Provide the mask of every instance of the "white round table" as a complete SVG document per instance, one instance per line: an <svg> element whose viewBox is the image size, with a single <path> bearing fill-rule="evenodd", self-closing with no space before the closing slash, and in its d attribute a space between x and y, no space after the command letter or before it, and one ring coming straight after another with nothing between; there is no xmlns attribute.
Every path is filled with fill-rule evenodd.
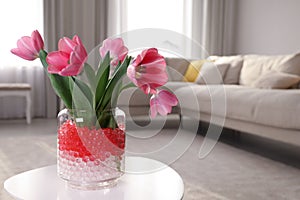
<svg viewBox="0 0 300 200"><path fill-rule="evenodd" d="M56 165L49 166L28 171L14 176L8 179L4 183L4 187L7 192L16 199L29 200L100 200L136 200L140 199L147 200L179 200L183 198L184 189L184 185L182 180L178 173L171 168L158 161L146 158L138 157L126 157L126 173L120 179L116 186L108 189L86 191L76 190L68 187L65 181L59 178L57 175Z"/></svg>

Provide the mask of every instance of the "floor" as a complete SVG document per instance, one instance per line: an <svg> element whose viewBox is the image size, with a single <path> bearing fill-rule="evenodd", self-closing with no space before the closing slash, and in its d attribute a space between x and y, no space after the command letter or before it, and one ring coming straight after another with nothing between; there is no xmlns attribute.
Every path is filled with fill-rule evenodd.
<svg viewBox="0 0 300 200"><path fill-rule="evenodd" d="M224 131L219 141L208 155L204 158L200 159L198 155L201 146L204 140L200 129L198 134L185 130L181 129L177 126L166 128L162 130L141 128L140 130L131 130L129 127L127 133L127 155L140 155L156 159L168 164L178 172L183 178L185 185L185 191L184 200L221 200L236 199L240 200L267 199L299 199L300 195L300 156L299 152L300 148L268 140L245 134L238 137L233 135L229 130ZM3 184L4 180L13 175L27 170L56 163L56 120L34 119L32 125L27 125L25 120L4 121L0 121L0 180L1 184L0 197L1 200L12 200L3 189Z"/></svg>

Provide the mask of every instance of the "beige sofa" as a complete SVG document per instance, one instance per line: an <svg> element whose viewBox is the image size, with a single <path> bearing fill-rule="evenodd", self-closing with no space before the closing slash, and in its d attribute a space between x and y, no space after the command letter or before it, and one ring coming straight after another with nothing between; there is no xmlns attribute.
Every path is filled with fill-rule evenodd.
<svg viewBox="0 0 300 200"><path fill-rule="evenodd" d="M233 129L243 132L254 134L295 145L300 145L300 91L299 87L300 77L300 54L293 55L273 56L252 55L236 56L211 56L207 60L211 61L203 64L199 74L195 82L183 82L183 76L191 63L183 59L173 58L166 58L170 82L165 86L176 94L179 100L179 109L183 118L188 117ZM149 105L149 98L137 90L131 89L122 93L118 104L125 109L128 115L144 115L148 113Z"/></svg>

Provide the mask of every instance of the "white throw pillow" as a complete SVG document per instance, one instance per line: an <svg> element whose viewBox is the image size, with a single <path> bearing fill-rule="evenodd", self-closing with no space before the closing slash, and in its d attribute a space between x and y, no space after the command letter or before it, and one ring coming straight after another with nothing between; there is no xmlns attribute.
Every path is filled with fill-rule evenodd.
<svg viewBox="0 0 300 200"><path fill-rule="evenodd" d="M287 89L292 87L300 82L300 76L286 73L274 71L268 71L262 75L256 80L252 83L252 86L257 88L270 89Z"/></svg>
<svg viewBox="0 0 300 200"><path fill-rule="evenodd" d="M289 59L285 62L281 64L278 68L279 68L279 71L291 74L299 75L300 77L300 53L296 54L295 54Z"/></svg>
<svg viewBox="0 0 300 200"><path fill-rule="evenodd" d="M267 56L261 55L247 55L243 56L243 66L241 71L239 83L240 85L244 85L251 86L256 79L260 76L269 71L273 70L291 74L300 75L300 54L292 54L288 55Z"/></svg>
<svg viewBox="0 0 300 200"><path fill-rule="evenodd" d="M204 63L198 76L196 80L196 83L201 84L223 84L223 81L227 68L228 70L229 64L216 64L212 62L207 62L205 63Z"/></svg>
<svg viewBox="0 0 300 200"><path fill-rule="evenodd" d="M243 63L243 57L240 55L235 55L233 56L211 56L207 59L213 60L215 64L229 64L229 66L223 79L224 84L238 84L239 82L240 74Z"/></svg>

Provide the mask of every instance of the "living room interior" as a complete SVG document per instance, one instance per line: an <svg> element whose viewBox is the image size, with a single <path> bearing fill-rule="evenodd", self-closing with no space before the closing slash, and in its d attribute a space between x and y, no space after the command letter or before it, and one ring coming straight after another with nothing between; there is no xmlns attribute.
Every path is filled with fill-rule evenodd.
<svg viewBox="0 0 300 200"><path fill-rule="evenodd" d="M25 35L30 35L34 29L40 32L48 51L56 51L58 47L57 43L62 36L72 38L76 33L82 40L88 53L95 51L99 53L99 46L108 37L122 37L133 57L142 48L157 47L160 53L165 57L169 79L165 87L176 95L179 103L168 116L158 116L152 120L149 114L149 96L130 88L120 95L118 106L126 112L126 153L130 156L138 155L160 161L175 170L183 180L184 192L182 199L187 200L210 199L223 200L236 199L240 200L257 199L300 199L300 126L298 120L300 113L300 46L298 42L300 33L299 18L300 1L296 0L120 0L91 0L87 1L73 0L30 0L24 1L12 0L0 6L2 17L0 21L4 30L0 39L3 45L0 49L1 58L0 75L0 176L1 183L0 199L7 200L14 199L4 188L4 183L8 178L29 170L56 164L57 160L57 132L58 124L57 115L65 106L55 93L41 63L37 60L30 62L18 58L9 51L16 47L17 40Z"/></svg>

